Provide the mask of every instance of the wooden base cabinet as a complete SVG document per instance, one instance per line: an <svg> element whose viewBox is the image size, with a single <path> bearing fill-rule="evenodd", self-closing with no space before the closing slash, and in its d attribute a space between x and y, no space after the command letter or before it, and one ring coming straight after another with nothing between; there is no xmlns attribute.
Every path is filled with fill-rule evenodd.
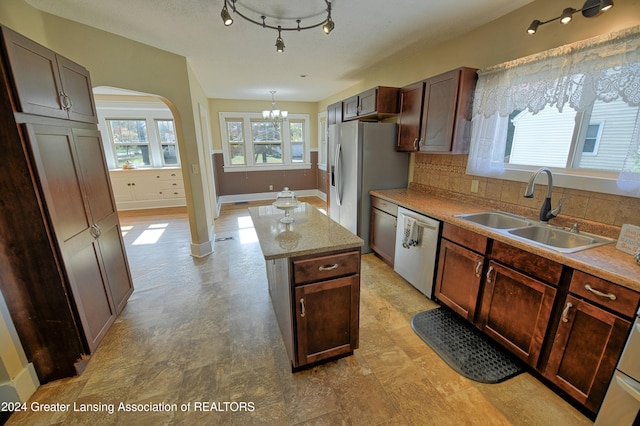
<svg viewBox="0 0 640 426"><path fill-rule="evenodd" d="M487 238L455 226L445 223L443 227L435 289L435 295L438 300L449 307L464 318L471 322L475 320L477 302L481 284L487 244Z"/></svg>
<svg viewBox="0 0 640 426"><path fill-rule="evenodd" d="M334 252L283 259L267 260L267 274L271 299L286 349L294 371L308 367L318 362L352 354L359 344L360 262L360 250L352 251Z"/></svg>
<svg viewBox="0 0 640 426"><path fill-rule="evenodd" d="M29 362L33 363L41 383L74 375L79 372L124 307L133 289L101 139L96 125L89 75L82 67L15 33L1 27L5 47L3 61L4 89L0 91L0 147L3 153L4 165L0 175L0 266L2 270L1 289ZM65 72L72 69L83 78L64 77ZM71 103L82 109L74 113ZM53 88L61 90L59 99Z"/></svg>
<svg viewBox="0 0 640 426"><path fill-rule="evenodd" d="M580 271L574 271L557 329L544 375L568 394L594 413L599 409L631 328L631 319L634 315L640 302L640 294Z"/></svg>
<svg viewBox="0 0 640 426"><path fill-rule="evenodd" d="M299 365L305 365L317 362L322 360L352 353L358 344L358 312L360 287L358 274L353 276L295 287L297 353Z"/></svg>
<svg viewBox="0 0 640 426"><path fill-rule="evenodd" d="M631 325L629 321L599 308L594 305L568 295L545 373L554 383L595 414L603 400L610 380L625 343Z"/></svg>
<svg viewBox="0 0 640 426"><path fill-rule="evenodd" d="M479 317L477 323L480 329L507 348L529 365L536 366L539 358L556 293L556 289L540 281L490 260L483 292Z"/></svg>

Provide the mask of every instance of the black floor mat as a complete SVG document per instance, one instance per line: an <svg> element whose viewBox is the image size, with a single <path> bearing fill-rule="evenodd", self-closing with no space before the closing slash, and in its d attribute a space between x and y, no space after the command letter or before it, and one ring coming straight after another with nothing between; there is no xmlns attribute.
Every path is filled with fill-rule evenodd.
<svg viewBox="0 0 640 426"><path fill-rule="evenodd" d="M412 326L417 335L423 340L452 368L459 373L472 380L484 383L498 383L514 376L522 372L522 368L514 358L460 318L455 313L443 308L438 308L416 314L412 319Z"/></svg>

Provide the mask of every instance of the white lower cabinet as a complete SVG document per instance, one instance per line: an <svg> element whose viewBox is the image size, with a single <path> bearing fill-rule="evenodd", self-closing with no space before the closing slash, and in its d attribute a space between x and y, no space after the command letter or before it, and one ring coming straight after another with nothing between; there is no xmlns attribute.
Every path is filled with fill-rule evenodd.
<svg viewBox="0 0 640 426"><path fill-rule="evenodd" d="M145 169L123 170L110 170L110 176L116 204L119 210L126 210L180 206L186 206L185 193L181 169L173 168L169 169Z"/></svg>

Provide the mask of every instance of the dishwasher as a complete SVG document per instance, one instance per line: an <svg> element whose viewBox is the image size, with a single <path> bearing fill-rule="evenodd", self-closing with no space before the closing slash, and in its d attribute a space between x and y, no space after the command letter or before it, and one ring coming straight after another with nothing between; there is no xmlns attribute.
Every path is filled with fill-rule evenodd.
<svg viewBox="0 0 640 426"><path fill-rule="evenodd" d="M394 265L394 270L418 290L428 297L432 298L437 252L440 230L440 222L431 218L402 207L398 207Z"/></svg>

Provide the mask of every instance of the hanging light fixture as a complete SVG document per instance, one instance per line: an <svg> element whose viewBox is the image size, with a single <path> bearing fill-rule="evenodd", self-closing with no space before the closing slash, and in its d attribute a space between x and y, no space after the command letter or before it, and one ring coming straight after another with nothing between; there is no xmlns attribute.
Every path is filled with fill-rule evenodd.
<svg viewBox="0 0 640 426"><path fill-rule="evenodd" d="M287 119L288 115L288 111L276 109L276 104L274 98L276 91L270 91L272 99L271 106L271 110L262 110L263 119L271 121L275 125Z"/></svg>
<svg viewBox="0 0 640 426"><path fill-rule="evenodd" d="M327 8L311 16L311 17L322 16L323 20L314 24L306 25L301 25L303 19L295 19L296 26L271 25L267 23L267 18L281 22L281 21L292 20L291 18L285 18L270 16L263 12L260 17L261 21L256 20L241 12L238 7L241 5L239 0L224 0L224 4L221 13L221 17L225 26L231 26L234 21L228 9L229 4L233 13L239 16L245 20L256 25L266 28L276 30L278 33L275 44L277 52L284 52L285 45L282 36L282 31L300 31L315 28L321 26L324 33L328 35L334 29L335 25L331 15L331 2L328 0L323 0Z"/></svg>
<svg viewBox="0 0 640 426"><path fill-rule="evenodd" d="M558 20L563 24L567 24L572 21L574 13L581 12L583 16L589 18L597 16L613 7L613 0L586 0L582 8L578 10L571 8L565 8L560 16L551 19L546 21L534 20L527 29L527 32L532 35L536 33L539 26Z"/></svg>

